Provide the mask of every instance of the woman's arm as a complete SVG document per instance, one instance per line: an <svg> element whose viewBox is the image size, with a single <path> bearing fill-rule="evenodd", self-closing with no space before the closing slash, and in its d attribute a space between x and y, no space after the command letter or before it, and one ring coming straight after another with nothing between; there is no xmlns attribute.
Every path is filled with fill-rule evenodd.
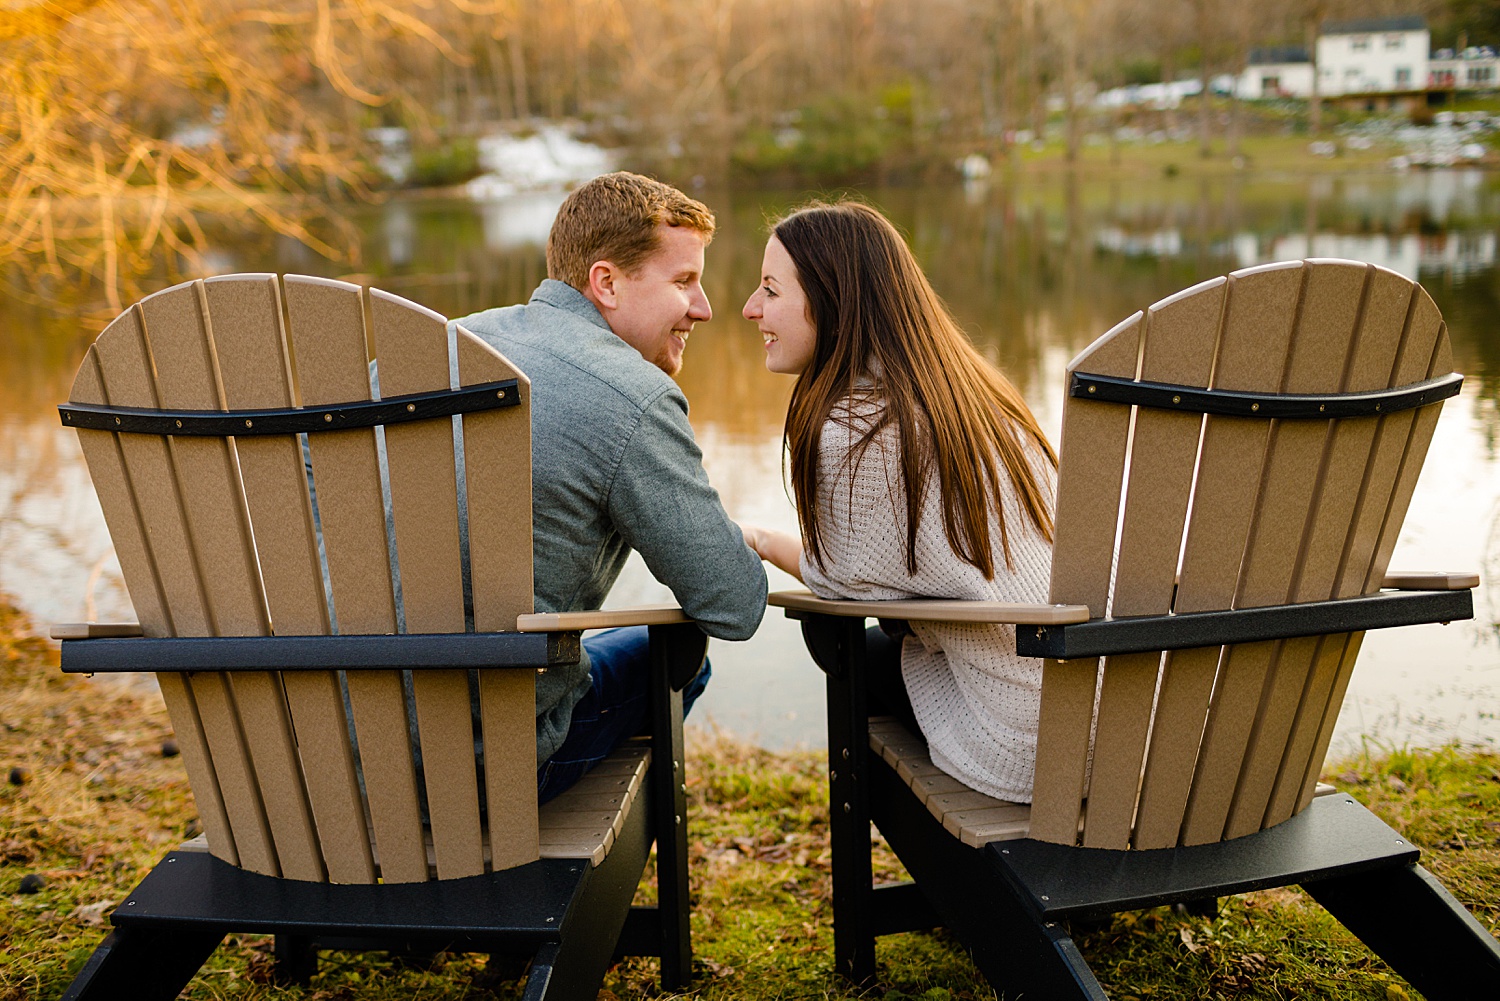
<svg viewBox="0 0 1500 1001"><path fill-rule="evenodd" d="M742 524L741 528L747 544L763 559L801 581L800 563L802 554L802 544L800 538L788 533L753 525Z"/></svg>

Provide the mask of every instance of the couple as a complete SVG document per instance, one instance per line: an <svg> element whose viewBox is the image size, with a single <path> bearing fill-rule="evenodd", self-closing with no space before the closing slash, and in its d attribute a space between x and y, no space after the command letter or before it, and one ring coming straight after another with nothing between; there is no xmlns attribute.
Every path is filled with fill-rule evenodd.
<svg viewBox="0 0 1500 1001"><path fill-rule="evenodd" d="M764 335L769 370L797 377L786 425L793 491L802 527L801 538L731 521L706 477L681 392L673 381L692 327L713 315L700 279L715 220L706 206L662 183L620 171L577 188L561 206L547 245L548 275L528 304L484 311L457 321L515 362L532 380L536 610L571 611L599 608L632 548L708 635L739 641L753 634L765 610L764 559L796 576L821 596L879 600L917 596L1043 602L1049 578L1056 457L1019 394L973 347L937 298L898 232L879 212L857 203L808 206L776 223L766 246L760 283L742 311ZM1040 695L1041 663L1015 655L1014 626L913 623L903 638L870 629L872 708L902 717L927 737L934 762L973 789L1007 800L1030 801ZM646 720L646 630L642 626L585 637L581 662L537 678L538 784L543 803L567 788ZM683 693L688 707L709 681L708 663Z"/></svg>

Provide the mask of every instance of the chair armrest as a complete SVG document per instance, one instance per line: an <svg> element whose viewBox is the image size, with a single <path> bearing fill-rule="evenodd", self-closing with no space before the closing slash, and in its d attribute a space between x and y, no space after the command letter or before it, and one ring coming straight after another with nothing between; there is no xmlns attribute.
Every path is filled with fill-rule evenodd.
<svg viewBox="0 0 1500 1001"><path fill-rule="evenodd" d="M142 627L137 623L107 623L85 622L83 623L63 623L53 624L50 628L50 637L55 640L67 640L109 638L126 638L143 636Z"/></svg>
<svg viewBox="0 0 1500 1001"><path fill-rule="evenodd" d="M516 629L520 632L556 632L643 625L667 625L685 623L692 621L676 604L658 604L616 609L558 613L532 613L518 616Z"/></svg>
<svg viewBox="0 0 1500 1001"><path fill-rule="evenodd" d="M791 611L859 618L870 617L948 622L1055 625L1085 622L1091 617L1088 607L1083 605L1063 605L932 599L868 601L819 599L808 590L774 592L768 596L768 604Z"/></svg>
<svg viewBox="0 0 1500 1001"><path fill-rule="evenodd" d="M1434 572L1388 571L1383 578L1381 587L1405 590L1465 590L1477 587L1481 581L1477 572Z"/></svg>

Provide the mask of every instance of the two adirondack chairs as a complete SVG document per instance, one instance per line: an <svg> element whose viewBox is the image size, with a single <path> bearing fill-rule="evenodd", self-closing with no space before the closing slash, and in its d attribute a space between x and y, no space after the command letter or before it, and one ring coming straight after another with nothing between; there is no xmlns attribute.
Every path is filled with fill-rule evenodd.
<svg viewBox="0 0 1500 1001"><path fill-rule="evenodd" d="M1472 617L1472 575L1386 573L1443 400L1458 391L1445 326L1422 287L1385 269L1347 261L1313 260L1251 268L1195 286L1129 317L1070 363L1061 444L1051 606L949 602L826 602L801 591L771 595L796 618L828 682L836 953L839 969L861 980L873 974L875 935L945 924L963 941L990 982L1004 997L1105 998L1064 921L1124 910L1299 883L1428 997L1469 997L1478 983L1500 984L1500 951L1494 938L1419 865L1417 850L1347 795L1318 796L1318 778L1365 629ZM967 789L934 767L921 740L889 718L868 719L861 669L865 616L1015 623L1019 653L1045 658L1034 798L1030 805L998 802ZM872 890L868 826L872 818L916 881Z"/></svg>
<svg viewBox="0 0 1500 1001"><path fill-rule="evenodd" d="M664 985L683 986L690 974L680 689L702 663L705 637L674 608L559 615L532 614L530 388L526 377L490 346L431 311L383 292L316 278L237 275L184 284L146 298L116 319L89 349L61 418L77 432L140 620L138 627L62 627L64 671L155 671L181 748L207 840L172 851L112 915L113 929L68 991L66 998L174 998L228 931L274 933L279 974L306 981L320 948L478 951L531 957L526 998L591 998L616 951L661 956ZM633 623L652 625L653 728L540 810L536 796L535 683L537 672L578 660L581 629ZM653 840L658 844L659 908L630 908ZM372 400L370 358L378 358L379 400Z"/></svg>

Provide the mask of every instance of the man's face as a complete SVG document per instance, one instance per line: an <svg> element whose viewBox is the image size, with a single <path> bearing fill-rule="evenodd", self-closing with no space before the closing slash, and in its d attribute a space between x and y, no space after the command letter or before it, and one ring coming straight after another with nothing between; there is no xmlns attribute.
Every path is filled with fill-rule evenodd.
<svg viewBox="0 0 1500 1001"><path fill-rule="evenodd" d="M659 248L631 276L618 271L614 276L615 308L602 311L613 332L637 350L644 358L671 376L681 370L686 341L696 322L712 319L711 307L701 284L704 261L705 243L702 234L688 227L675 227L664 224L658 227Z"/></svg>

